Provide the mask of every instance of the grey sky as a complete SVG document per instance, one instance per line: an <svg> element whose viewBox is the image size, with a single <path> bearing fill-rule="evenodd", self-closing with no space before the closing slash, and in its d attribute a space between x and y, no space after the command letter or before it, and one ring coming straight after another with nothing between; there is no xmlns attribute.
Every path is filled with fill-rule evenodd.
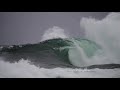
<svg viewBox="0 0 120 90"><path fill-rule="evenodd" d="M1 45L6 44L19 44L32 43L36 43L40 41L43 34L45 30L54 26L58 26L66 30L64 31L68 33L69 33L71 37L77 37L81 35L83 31L81 30L80 29L80 19L83 17L90 17L90 16L95 18L100 19L104 18L108 13L109 12L0 12L0 43Z"/></svg>

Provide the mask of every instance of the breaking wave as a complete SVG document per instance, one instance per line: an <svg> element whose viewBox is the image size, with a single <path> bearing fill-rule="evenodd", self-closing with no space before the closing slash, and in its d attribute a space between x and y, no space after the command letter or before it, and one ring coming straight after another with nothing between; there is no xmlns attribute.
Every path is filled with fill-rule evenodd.
<svg viewBox="0 0 120 90"><path fill-rule="evenodd" d="M85 30L85 36L82 38L77 37L75 38L70 38L69 35L66 35L64 30L59 27L55 26L45 31L44 35L42 37L41 42L35 44L15 45L9 46L5 45L1 45L0 48L0 57L2 58L0 61L0 76L7 77L66 77L66 75L69 77L92 77L93 73L90 73L86 72L82 74L85 76L81 76L82 75L81 71L85 71L84 70L86 67L88 71L92 69L93 71L98 72L95 70L101 71L105 73L107 72L108 74L104 74L106 75L100 77L112 77L118 75L119 71L119 69L117 70L117 74L113 73L115 75L111 76L109 74L115 71L111 69L117 68L120 68L120 35L120 13L111 13L104 18L105 19L99 20L92 18L82 18L80 22L80 27ZM94 73L96 76L93 77L99 77L98 73ZM21 73L25 72L25 75L21 75ZM9 68L13 70L9 72ZM60 76L62 75L59 73L64 73L64 75ZM89 76L86 76L84 74L88 74ZM99 68L100 69L95 69L95 68ZM106 71L106 69L110 70ZM84 69L79 69L82 68ZM103 69L105 70L100 70ZM78 71L73 71L76 70ZM56 74L51 74L54 73ZM8 75L10 76L5 76Z"/></svg>

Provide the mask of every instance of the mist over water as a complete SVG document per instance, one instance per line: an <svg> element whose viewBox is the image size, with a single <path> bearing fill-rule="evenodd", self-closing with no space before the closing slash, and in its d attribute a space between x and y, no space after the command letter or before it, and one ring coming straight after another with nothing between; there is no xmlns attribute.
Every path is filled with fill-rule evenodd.
<svg viewBox="0 0 120 90"><path fill-rule="evenodd" d="M41 41L44 41L49 39L60 38L68 38L68 35L66 35L64 29L61 28L57 26L52 26L54 27L47 29L49 30L46 30L42 37Z"/></svg>
<svg viewBox="0 0 120 90"><path fill-rule="evenodd" d="M55 50L59 49L62 55L62 51L67 50L68 50L68 57L70 62L73 66L80 67L86 67L92 65L111 64L120 64L120 13L111 13L104 18L105 19L99 20L98 20L94 18L87 18L85 17L80 20L80 26L85 32L85 37L84 35L83 40L81 39L70 38L70 36L65 33L65 30L57 26L53 26L53 28L48 28L50 29L46 30L42 37L41 42L43 42L50 39L51 40L57 38L62 38L64 43L68 41L72 42L73 43L68 43L69 46L65 46L55 47L51 49ZM30 77L35 78L40 77L44 78L51 77L51 78L56 77L54 78L60 77L64 78L65 77L120 77L120 69L90 69L92 70L86 69L77 69L71 68L65 67L67 68L56 67L51 69L47 69L43 67L39 67L32 63L31 63L29 59L27 60L21 58L18 62L13 62L15 63L6 62L3 57L2 59L0 56L0 77L4 78L11 77L15 77L13 78L20 77ZM1 51L3 47L1 45L0 47L0 51ZM47 57L46 56L47 60L52 59ZM56 63L57 63L56 57L55 59ZM10 45L9 48L12 48ZM57 43L56 41L55 45ZM78 38L80 37L75 37ZM58 45L60 44L59 42Z"/></svg>
<svg viewBox="0 0 120 90"><path fill-rule="evenodd" d="M120 13L111 13L103 19L102 20L98 20L94 18L82 18L81 23L80 21L80 25L85 31L85 36L86 38L95 42L101 46L103 51L103 54L105 58L104 59L98 58L96 59L99 59L100 63L116 63L120 64Z"/></svg>

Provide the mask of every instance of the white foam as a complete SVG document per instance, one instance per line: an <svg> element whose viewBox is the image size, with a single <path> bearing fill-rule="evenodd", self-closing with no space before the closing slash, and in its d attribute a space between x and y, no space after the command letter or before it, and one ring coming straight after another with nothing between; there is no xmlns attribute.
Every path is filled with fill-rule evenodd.
<svg viewBox="0 0 120 90"><path fill-rule="evenodd" d="M36 67L35 65L31 65L28 61L29 60L22 60L24 59L21 60L17 63L13 63L5 62L1 60L0 61L0 78L116 78L120 77L120 69L94 69L90 70L86 69L82 70L83 69L78 69L64 68L60 68L48 69Z"/></svg>
<svg viewBox="0 0 120 90"><path fill-rule="evenodd" d="M104 54L104 56L107 57L103 59L103 55L102 57L95 57L96 59L96 61L94 60L91 61L95 64L108 64L113 63L120 64L120 13L109 13L104 19L100 20L98 20L94 18L82 18L80 22L80 26L85 30L85 36L86 38L91 40L95 42L101 46L102 46Z"/></svg>
<svg viewBox="0 0 120 90"><path fill-rule="evenodd" d="M50 39L59 38L67 38L69 36L65 34L64 29L61 28L57 26L53 26L53 28L50 28L44 32L44 33L41 40L42 41Z"/></svg>
<svg viewBox="0 0 120 90"><path fill-rule="evenodd" d="M72 65L79 67L82 67L90 65L88 64L87 64L89 60L88 59L85 53L84 52L84 51L79 45L76 41L77 40L71 39L71 40L74 44L73 43L74 47L75 48L70 48L68 54L70 55L68 56L70 61Z"/></svg>

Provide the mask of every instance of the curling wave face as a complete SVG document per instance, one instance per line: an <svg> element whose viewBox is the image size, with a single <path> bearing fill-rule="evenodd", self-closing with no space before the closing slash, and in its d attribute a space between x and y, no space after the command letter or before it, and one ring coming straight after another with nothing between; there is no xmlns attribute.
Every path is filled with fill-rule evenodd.
<svg viewBox="0 0 120 90"><path fill-rule="evenodd" d="M75 63L81 63L81 65L83 64L81 60L83 58L77 57L79 56L75 57L78 52L74 50L76 50L79 48L74 44L74 40L76 42L77 40L77 45L78 43L79 47L81 47L88 58L93 56L96 52L99 48L100 50L100 46L99 46L93 42L90 41L85 39L71 39L65 38L67 39L58 38L56 39L54 39L46 40L42 42L35 44L20 45L6 46L1 46L2 48L0 52L1 52L1 56L12 56L7 59L11 60L9 59L12 58L11 62L15 60L16 62L16 58L18 60L22 58L30 59L33 58L37 58L39 62L40 58L43 58L48 57L49 59L49 56L52 57L53 57L64 62L74 65L74 62L77 58L78 60L79 61ZM81 54L81 51L78 53ZM50 55L48 56L46 55Z"/></svg>
<svg viewBox="0 0 120 90"><path fill-rule="evenodd" d="M65 39L59 38L55 38L57 39L52 39L46 40L36 44L17 45L9 46L1 46L0 55L0 56L4 58L4 60L11 62L16 62L23 58L24 59L30 60L33 63L42 67L42 64L44 67L46 63L47 65L45 66L50 68L52 66L61 67L87 67L92 65L97 65L104 64L104 62L100 62L93 58L97 55L100 54L99 56L103 54L102 52L101 54L102 49L99 45L92 41L86 39L74 38L63 38ZM105 63L108 64L112 64L110 63ZM92 66L94 67L96 66Z"/></svg>

